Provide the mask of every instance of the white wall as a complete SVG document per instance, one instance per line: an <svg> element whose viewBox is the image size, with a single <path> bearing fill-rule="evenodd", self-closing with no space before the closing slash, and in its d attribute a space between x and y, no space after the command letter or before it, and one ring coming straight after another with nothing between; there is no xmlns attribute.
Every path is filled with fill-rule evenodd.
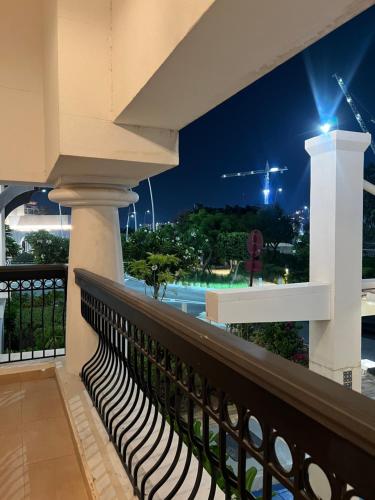
<svg viewBox="0 0 375 500"><path fill-rule="evenodd" d="M43 181L44 147L43 83L42 26L42 2L38 0L14 0L10 1L2 1L0 5L0 157L0 175L2 183L7 180L23 180L26 175L37 182Z"/></svg>

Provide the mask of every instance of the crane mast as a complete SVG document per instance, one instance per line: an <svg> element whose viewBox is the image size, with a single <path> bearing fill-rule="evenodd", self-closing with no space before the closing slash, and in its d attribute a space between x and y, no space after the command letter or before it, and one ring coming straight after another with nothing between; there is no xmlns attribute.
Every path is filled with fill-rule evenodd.
<svg viewBox="0 0 375 500"><path fill-rule="evenodd" d="M368 133L369 131L364 120L363 119L358 109L343 80L340 76L335 73L333 76L336 80L350 107L360 127L363 132ZM375 144L372 139L370 145L372 151L375 156Z"/></svg>

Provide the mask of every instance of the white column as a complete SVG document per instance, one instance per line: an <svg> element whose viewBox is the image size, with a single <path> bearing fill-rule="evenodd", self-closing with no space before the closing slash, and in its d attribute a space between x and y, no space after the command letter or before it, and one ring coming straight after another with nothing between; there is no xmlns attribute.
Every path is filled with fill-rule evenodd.
<svg viewBox="0 0 375 500"><path fill-rule="evenodd" d="M311 157L310 228L310 281L331 283L330 295L332 319L328 321L310 321L310 336L309 343L310 369L358 391L361 387L361 301L362 279L362 230L363 208L363 154L370 142L370 134L341 131L336 131L306 141L305 146Z"/></svg>
<svg viewBox="0 0 375 500"><path fill-rule="evenodd" d="M123 266L118 209L138 201L138 195L125 187L110 185L81 185L60 186L49 193L50 200L72 208L72 227L70 239L67 305L66 338L66 350L67 370L77 375L86 361L91 357L97 346L97 336L81 316L80 301L80 289L75 283L74 269L82 268L121 283L123 282Z"/></svg>

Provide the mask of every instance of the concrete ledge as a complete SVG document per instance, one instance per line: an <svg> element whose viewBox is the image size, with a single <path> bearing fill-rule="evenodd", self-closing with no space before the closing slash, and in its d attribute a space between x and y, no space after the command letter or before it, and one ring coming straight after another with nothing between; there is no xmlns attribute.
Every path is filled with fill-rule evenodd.
<svg viewBox="0 0 375 500"><path fill-rule="evenodd" d="M212 290L206 292L206 309L207 319L220 323L255 323L288 321L331 320L330 295L330 285L326 283L310 283L275 285L238 289Z"/></svg>
<svg viewBox="0 0 375 500"><path fill-rule="evenodd" d="M17 362L5 364L0 364L0 384L11 383L16 380L31 380L35 378L48 378L55 375L55 359L45 359L39 360L35 359L27 362Z"/></svg>
<svg viewBox="0 0 375 500"><path fill-rule="evenodd" d="M108 500L116 499L127 500L136 500L131 483L124 469L95 409L92 404L82 383L78 376L68 374L64 366L64 360L56 360L56 377L66 409L68 418L83 468L83 472L87 480L91 494L93 499Z"/></svg>

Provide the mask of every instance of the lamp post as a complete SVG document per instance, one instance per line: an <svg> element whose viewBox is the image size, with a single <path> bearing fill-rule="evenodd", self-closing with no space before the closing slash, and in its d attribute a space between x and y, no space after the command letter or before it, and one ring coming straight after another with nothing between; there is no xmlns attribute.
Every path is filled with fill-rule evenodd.
<svg viewBox="0 0 375 500"><path fill-rule="evenodd" d="M148 183L149 187L151 204L152 216L152 231L155 231L155 212L154 207L153 192L152 190L150 178L148 178Z"/></svg>
<svg viewBox="0 0 375 500"><path fill-rule="evenodd" d="M133 211L134 225L134 229L136 232L138 228L137 221L137 214L134 202L132 205L133 205Z"/></svg>
<svg viewBox="0 0 375 500"><path fill-rule="evenodd" d="M128 241L129 233L129 219L132 218L134 219L135 218L135 214L133 213L130 214L129 209L128 210L127 222L126 227L126 241Z"/></svg>
<svg viewBox="0 0 375 500"><path fill-rule="evenodd" d="M147 209L144 214L143 224L144 226L146 225L145 220L146 222L146 216L152 212L148 209Z"/></svg>
<svg viewBox="0 0 375 500"><path fill-rule="evenodd" d="M283 188L279 187L276 191L275 195L275 199L274 203L276 206L278 195L279 193L280 195L283 191Z"/></svg>

